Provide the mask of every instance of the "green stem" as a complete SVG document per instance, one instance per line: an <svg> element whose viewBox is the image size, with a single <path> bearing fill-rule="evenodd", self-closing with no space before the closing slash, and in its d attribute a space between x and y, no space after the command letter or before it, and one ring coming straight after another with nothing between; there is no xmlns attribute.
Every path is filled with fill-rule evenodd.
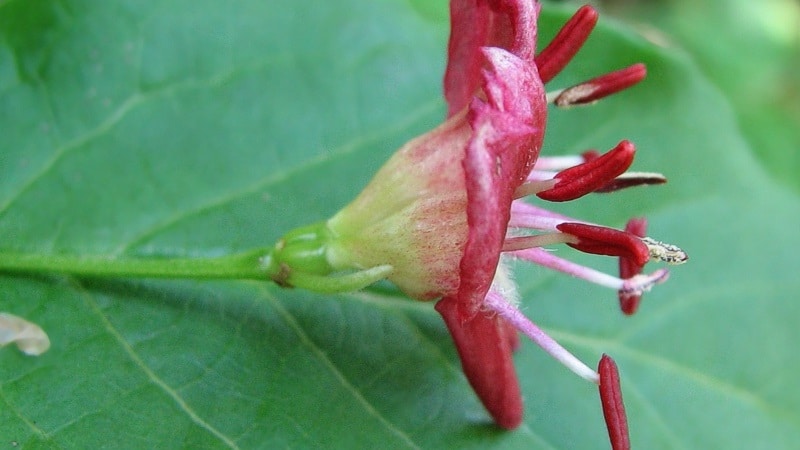
<svg viewBox="0 0 800 450"><path fill-rule="evenodd" d="M182 258L156 257L137 258L133 257L117 257L96 255L0 253L0 271L23 272L51 272L90 277L180 278L207 279L248 279L269 280L269 275L261 263L261 258L271 253L272 248L264 248L237 254L217 257Z"/></svg>

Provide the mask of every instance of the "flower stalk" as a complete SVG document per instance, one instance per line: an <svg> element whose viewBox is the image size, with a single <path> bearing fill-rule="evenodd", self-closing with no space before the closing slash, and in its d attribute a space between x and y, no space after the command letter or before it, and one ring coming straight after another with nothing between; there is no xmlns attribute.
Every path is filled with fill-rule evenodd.
<svg viewBox="0 0 800 450"><path fill-rule="evenodd" d="M267 274L259 262L263 256L270 253L271 248L261 248L237 254L214 257L138 257L99 255L25 253L0 253L0 270L11 272L53 272L85 277L150 278L234 279L248 279L263 280Z"/></svg>

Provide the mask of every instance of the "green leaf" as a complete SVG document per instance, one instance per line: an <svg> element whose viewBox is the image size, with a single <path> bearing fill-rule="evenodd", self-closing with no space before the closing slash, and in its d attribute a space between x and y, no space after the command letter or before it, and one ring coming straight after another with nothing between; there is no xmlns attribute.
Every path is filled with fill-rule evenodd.
<svg viewBox="0 0 800 450"><path fill-rule="evenodd" d="M446 2L388 0L189 2L8 1L0 6L0 252L99 254L135 256L216 256L271 244L288 229L327 218L352 198L397 146L440 122L444 109L440 91L447 35ZM513 433L496 430L464 379L447 332L431 305L403 299L391 290L327 296L255 282L96 280L61 276L0 274L0 309L33 320L49 333L53 347L41 357L26 357L13 348L0 349L0 441L28 448L269 448L292 447L381 448L607 448L597 391L525 342L516 357L526 404L525 424ZM606 351L619 362L635 448L791 448L800 438L800 394L796 388L799 303L795 301L800 198L782 190L756 165L753 154L738 133L729 106L692 65L611 24L603 23L567 73L552 82L552 89L641 60L649 65L648 81L595 107L551 112L545 153L554 154L608 147L627 137L639 146L636 169L663 171L671 180L667 186L586 198L559 210L619 227L630 215L648 214L653 236L683 245L692 257L688 265L672 270L672 280L647 295L639 313L629 319L618 314L615 294L532 266L517 267L526 313L588 362ZM547 11L542 20L542 40L549 39L567 14ZM613 261L573 256L613 272Z"/></svg>
<svg viewBox="0 0 800 450"><path fill-rule="evenodd" d="M669 1L628 3L627 7L620 7L616 11L631 20L643 23L651 34L655 28L659 39L673 46L685 48L709 77L725 94L732 104L739 126L757 158L774 177L800 192L800 179L796 175L800 168L800 135L796 130L796 124L800 122L800 45L800 3L794 0L764 0L757 2L746 0L667 0Z"/></svg>

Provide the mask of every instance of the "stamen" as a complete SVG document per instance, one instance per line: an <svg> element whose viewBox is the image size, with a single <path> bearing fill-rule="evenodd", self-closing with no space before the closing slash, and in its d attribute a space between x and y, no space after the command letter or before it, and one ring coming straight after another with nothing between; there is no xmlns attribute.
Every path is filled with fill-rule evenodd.
<svg viewBox="0 0 800 450"><path fill-rule="evenodd" d="M509 228L521 228L542 231L556 231L559 224L566 221L560 218L535 215L512 214L512 217L508 225Z"/></svg>
<svg viewBox="0 0 800 450"><path fill-rule="evenodd" d="M655 285L665 281L668 277L668 271L661 269L647 275L638 274L628 279L619 278L573 262L559 257L541 248L529 248L512 252L512 256L582 279L595 284L615 290L626 295L640 295L644 292L648 291Z"/></svg>
<svg viewBox="0 0 800 450"><path fill-rule="evenodd" d="M616 364L612 358L604 353L600 360L598 368L599 378L599 390L604 416L608 431L610 441L613 450L630 450L630 441L624 404L621 389L618 369Z"/></svg>
<svg viewBox="0 0 800 450"><path fill-rule="evenodd" d="M531 248L539 247L556 244L567 243L576 243L578 240L574 237L568 234L562 233L549 233L545 234L507 238L504 242L502 252L516 251Z"/></svg>
<svg viewBox="0 0 800 450"><path fill-rule="evenodd" d="M552 189L557 184L557 180L552 178L545 180L531 180L530 175L528 179L529 180L518 186L513 195L515 200L530 195L535 194Z"/></svg>
<svg viewBox="0 0 800 450"><path fill-rule="evenodd" d="M533 169L534 171L549 170L563 170L580 164L587 161L583 155L569 155L566 156L538 157Z"/></svg>
<svg viewBox="0 0 800 450"><path fill-rule="evenodd" d="M596 150L595 151L594 149L585 151L580 155L583 157L586 162L599 158L602 155Z"/></svg>
<svg viewBox="0 0 800 450"><path fill-rule="evenodd" d="M626 224L624 230L641 238L645 237L648 224L646 217L640 217L636 218L631 218Z"/></svg>
<svg viewBox="0 0 800 450"><path fill-rule="evenodd" d="M560 89L552 91L546 92L546 103L549 104L555 104L556 101L566 89L567 88L562 88L564 89Z"/></svg>
<svg viewBox="0 0 800 450"><path fill-rule="evenodd" d="M553 99L553 103L559 107L567 107L592 103L605 97L630 87L638 83L644 79L646 75L646 69L644 65L640 63L628 67L590 80L569 88L563 90Z"/></svg>
<svg viewBox="0 0 800 450"><path fill-rule="evenodd" d="M608 185L617 177L623 174L632 163L635 153L635 146L627 140L623 140L613 149L601 156L574 167L559 172L554 178L557 182L553 188L535 194L545 200L559 202L573 200Z"/></svg>
<svg viewBox="0 0 800 450"><path fill-rule="evenodd" d="M598 13L592 6L587 5L580 8L561 29L547 47L534 58L541 79L545 84L557 75L569 62L582 47L596 24L598 19Z"/></svg>
<svg viewBox="0 0 800 450"><path fill-rule="evenodd" d="M596 193L607 193L638 186L663 184L667 182L666 178L663 174L652 172L625 172L602 187L593 191Z"/></svg>
<svg viewBox="0 0 800 450"><path fill-rule="evenodd" d="M679 265L685 263L688 259L688 255L680 248L674 245L661 242L645 236L642 240L647 246L652 260L660 261L672 265Z"/></svg>
<svg viewBox="0 0 800 450"><path fill-rule="evenodd" d="M572 235L578 238L578 243L567 243L572 247L587 253L629 258L637 264L644 265L650 258L649 248L640 238L630 233L610 228L579 223L567 222L557 226L558 230Z"/></svg>
<svg viewBox="0 0 800 450"><path fill-rule="evenodd" d="M511 222L515 222L525 220L525 217L543 217L555 219L560 219L564 222L581 222L581 221L531 204L523 201L513 201L511 207ZM508 225L512 227L516 225Z"/></svg>
<svg viewBox="0 0 800 450"><path fill-rule="evenodd" d="M500 296L491 292L485 297L484 306L502 317L558 361L577 375L596 384L600 383L600 375L578 359L543 331L514 306L506 301Z"/></svg>
<svg viewBox="0 0 800 450"><path fill-rule="evenodd" d="M641 294L631 292L620 289L618 295L621 311L627 315L631 315L635 313L641 301ZM620 277L624 279L632 278L642 272L643 266L635 261L625 258L619 258L619 269ZM626 224L625 231L641 238L646 235L647 225L647 219L643 217L639 218L632 218Z"/></svg>
<svg viewBox="0 0 800 450"><path fill-rule="evenodd" d="M616 277L556 256L549 252L541 248L529 248L523 250L512 252L513 256L536 264L545 267L582 279L601 286L616 290L621 290L624 286L624 280Z"/></svg>
<svg viewBox="0 0 800 450"><path fill-rule="evenodd" d="M667 280L669 276L668 270L664 269L660 269L648 275L639 274L624 281L623 286L619 291L621 296L641 296L644 292L648 292L652 287Z"/></svg>

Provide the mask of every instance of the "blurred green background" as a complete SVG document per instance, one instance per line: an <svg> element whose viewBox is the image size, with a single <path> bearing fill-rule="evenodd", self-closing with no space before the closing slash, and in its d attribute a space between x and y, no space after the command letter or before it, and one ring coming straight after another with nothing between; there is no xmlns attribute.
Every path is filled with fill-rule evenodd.
<svg viewBox="0 0 800 450"><path fill-rule="evenodd" d="M796 190L800 190L800 125L800 0L603 0L593 3L606 12L612 14L637 28L645 36L662 45L681 49L689 54L708 77L728 98L735 110L741 130L764 166L777 179Z"/></svg>

